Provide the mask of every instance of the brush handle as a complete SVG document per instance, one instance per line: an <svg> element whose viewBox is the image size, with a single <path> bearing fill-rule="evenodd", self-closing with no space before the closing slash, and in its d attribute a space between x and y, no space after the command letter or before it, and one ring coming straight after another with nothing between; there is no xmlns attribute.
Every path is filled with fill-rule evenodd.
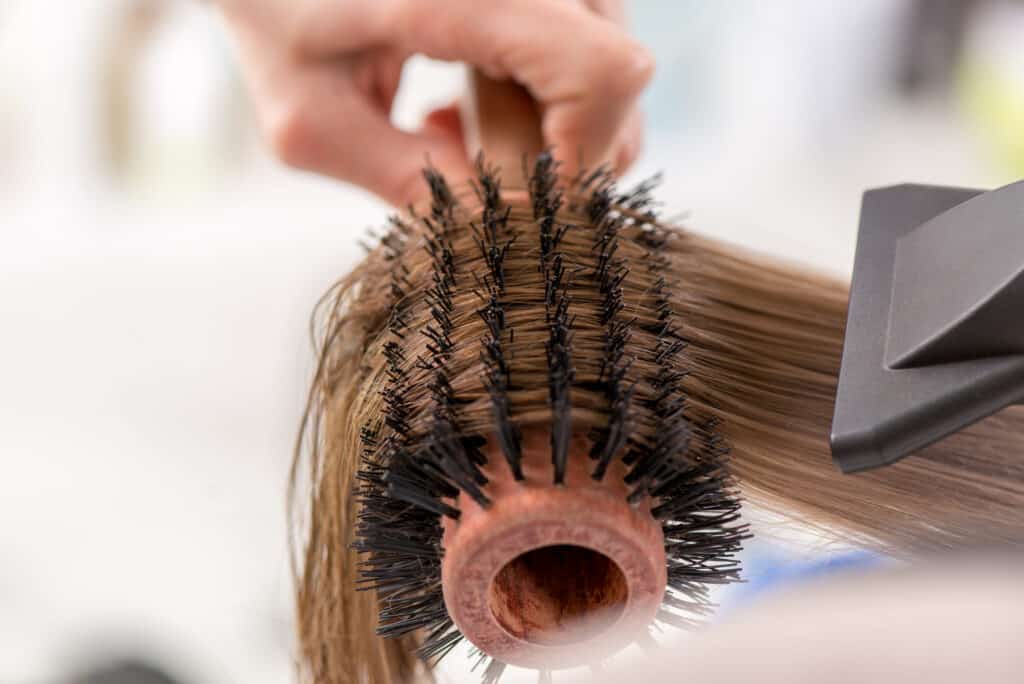
<svg viewBox="0 0 1024 684"><path fill-rule="evenodd" d="M462 111L463 132L468 152L473 160L482 150L487 161L504 169L506 179L521 167L524 154L531 159L540 153L544 148L539 105L526 89L514 81L493 79L476 69L471 69L468 80L469 94Z"/></svg>

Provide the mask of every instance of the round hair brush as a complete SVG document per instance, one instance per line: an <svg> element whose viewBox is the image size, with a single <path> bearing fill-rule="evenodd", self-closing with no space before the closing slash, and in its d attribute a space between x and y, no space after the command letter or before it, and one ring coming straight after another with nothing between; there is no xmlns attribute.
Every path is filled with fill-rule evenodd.
<svg viewBox="0 0 1024 684"><path fill-rule="evenodd" d="M709 587L739 579L738 550L749 532L740 519L738 485L755 501L876 548L906 552L1016 535L1024 493L1024 467L1003 456L1017 440L1018 422L989 423L886 470L844 477L831 467L827 440L843 333L846 289L834 281L755 257L659 222L652 208L651 182L620 192L606 168L563 178L552 155L541 150L534 105L519 88L475 75L476 138L483 153L471 183L451 186L435 169L425 170L431 204L395 217L362 262L332 289L320 310L320 359L304 425L311 447L296 460L295 479L308 455L310 502L298 596L300 641L305 673L316 684L409 681L421 672L414 657L433 664L466 637L480 652L486 682L497 681L507 663L548 670L592 662L635 640L644 643L659 625L691 627L710 611Z"/></svg>
<svg viewBox="0 0 1024 684"><path fill-rule="evenodd" d="M666 235L653 223L646 187L620 196L604 168L575 179L560 179L552 155L537 151L539 127L531 102L517 86L474 76L481 162L471 192L458 197L437 171L425 172L433 197L428 212L394 224L380 256L392 274L387 326L366 345L360 401L378 405L362 428L363 454L357 477L358 518L355 547L361 554L361 586L377 592L380 635L421 634L420 657L439 659L464 636L490 659L484 680L495 681L505 663L543 669L578 666L642 638L655 621L688 625L708 608L708 585L738 578L735 555L745 534L726 467L726 449L714 430L714 418L688 405L682 383L687 372L685 335L671 306L673 283L660 250ZM518 171L526 165L525 182L515 189Z"/></svg>

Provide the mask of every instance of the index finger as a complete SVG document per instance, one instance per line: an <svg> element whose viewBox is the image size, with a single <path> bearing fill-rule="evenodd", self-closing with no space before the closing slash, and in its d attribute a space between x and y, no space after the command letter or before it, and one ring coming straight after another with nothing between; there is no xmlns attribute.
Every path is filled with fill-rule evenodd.
<svg viewBox="0 0 1024 684"><path fill-rule="evenodd" d="M597 15L579 3L554 0L510 0L498 3L480 3L473 0L450 0L442 5L426 0L394 0L374 3L354 2L339 3L330 19L318 14L315 22L306 23L302 40L305 48L320 56L390 43L407 53L421 53L436 59L467 62L494 78L511 78L526 87L543 108L542 136L564 162L566 172L574 172L578 158L589 166L609 161L616 137L654 71L654 62L649 52L616 23Z"/></svg>

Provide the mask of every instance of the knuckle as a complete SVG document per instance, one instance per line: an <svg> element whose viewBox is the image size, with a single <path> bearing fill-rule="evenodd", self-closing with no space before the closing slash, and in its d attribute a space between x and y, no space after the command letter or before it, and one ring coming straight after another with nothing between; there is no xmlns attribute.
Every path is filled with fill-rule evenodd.
<svg viewBox="0 0 1024 684"><path fill-rule="evenodd" d="M389 0L380 4L379 15L382 22L399 42L405 42L419 31L426 30L438 22L431 20L430 12L435 12L437 8L431 3L427 3L420 0Z"/></svg>
<svg viewBox="0 0 1024 684"><path fill-rule="evenodd" d="M641 91L650 81L655 71L656 65L654 56L646 46L632 39L627 39L618 50L608 52L608 63L604 71L607 77L619 86L624 92L633 93Z"/></svg>
<svg viewBox="0 0 1024 684"><path fill-rule="evenodd" d="M542 124L544 138L555 145L570 146L577 146L586 136L586 127L584 119L580 114L574 112L572 115L563 114L558 116L547 117ZM563 149L555 151L560 154L571 153L575 154L576 150L567 150Z"/></svg>

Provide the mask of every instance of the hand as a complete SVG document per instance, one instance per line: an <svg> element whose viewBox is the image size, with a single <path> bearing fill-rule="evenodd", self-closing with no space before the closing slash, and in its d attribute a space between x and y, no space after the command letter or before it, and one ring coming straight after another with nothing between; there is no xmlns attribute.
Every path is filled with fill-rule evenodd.
<svg viewBox="0 0 1024 684"><path fill-rule="evenodd" d="M416 53L443 60L467 62L493 78L512 78L527 88L541 107L543 140L563 162L563 169L571 174L580 155L587 166L609 161L621 172L637 157L642 141L642 123L635 101L654 71L651 55L625 32L621 0L509 0L489 2L471 0L220 0L220 5L239 40L243 62L264 126L277 154L290 165L359 184L397 206L421 198L425 190L419 174L426 158L456 181L472 176L456 107L432 111L419 132L405 133L391 126L389 116L404 60Z"/></svg>

